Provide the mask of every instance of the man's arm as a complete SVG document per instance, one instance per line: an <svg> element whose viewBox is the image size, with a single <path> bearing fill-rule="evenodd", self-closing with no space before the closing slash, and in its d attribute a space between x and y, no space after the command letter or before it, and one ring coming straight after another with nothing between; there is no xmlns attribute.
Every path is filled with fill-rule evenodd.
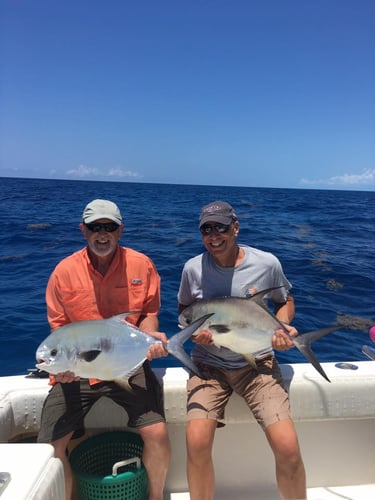
<svg viewBox="0 0 375 500"><path fill-rule="evenodd" d="M295 306L293 297L290 295L288 295L286 302L282 304L275 304L274 309L275 316L279 319L279 321L289 324L291 323L294 318L295 314Z"/></svg>
<svg viewBox="0 0 375 500"><path fill-rule="evenodd" d="M298 335L298 331L294 327L290 325L291 321L294 319L295 313L295 306L293 297L290 295L288 295L286 302L282 304L275 304L274 309L276 318L283 323L286 329L288 330L288 334L282 329L277 329L272 339L272 347L277 350L283 351L294 347L294 343L290 338Z"/></svg>
<svg viewBox="0 0 375 500"><path fill-rule="evenodd" d="M138 322L138 328L148 333L149 332L157 332L158 330L159 325L158 316L156 315L144 315L142 316L141 316Z"/></svg>
<svg viewBox="0 0 375 500"><path fill-rule="evenodd" d="M167 344L167 337L165 333L158 331L159 324L158 317L154 315L148 316L141 316L138 326L141 330L145 332L154 338L161 341L161 343L151 345L148 351L147 355L147 359L151 360L157 358L167 356L168 352L166 348Z"/></svg>

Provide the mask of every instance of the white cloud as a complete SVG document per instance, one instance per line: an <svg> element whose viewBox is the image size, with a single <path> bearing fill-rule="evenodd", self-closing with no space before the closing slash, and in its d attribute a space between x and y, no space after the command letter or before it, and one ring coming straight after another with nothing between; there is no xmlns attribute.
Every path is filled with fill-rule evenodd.
<svg viewBox="0 0 375 500"><path fill-rule="evenodd" d="M101 170L95 167L90 167L86 165L81 164L77 168L69 169L66 173L67 175L75 177L92 179L112 177L113 178L142 178L143 175L133 171L125 170L120 167L111 167L106 170L105 169Z"/></svg>
<svg viewBox="0 0 375 500"><path fill-rule="evenodd" d="M313 179L302 178L300 181L301 184L312 185L343 186L360 186L358 185L366 186L375 185L375 169L365 169L362 173L358 174L345 174L338 176L333 176L329 178L325 179L311 180Z"/></svg>
<svg viewBox="0 0 375 500"><path fill-rule="evenodd" d="M139 173L128 170L123 170L122 168L118 167L113 167L115 168L110 168L108 171L108 175L114 177L118 177L122 178L126 177L137 178L141 178L144 176L140 174Z"/></svg>
<svg viewBox="0 0 375 500"><path fill-rule="evenodd" d="M100 175L100 173L98 169L94 167L90 167L86 165L81 164L78 168L74 169L67 170L67 174L76 177L85 177L92 176L96 177L96 176Z"/></svg>

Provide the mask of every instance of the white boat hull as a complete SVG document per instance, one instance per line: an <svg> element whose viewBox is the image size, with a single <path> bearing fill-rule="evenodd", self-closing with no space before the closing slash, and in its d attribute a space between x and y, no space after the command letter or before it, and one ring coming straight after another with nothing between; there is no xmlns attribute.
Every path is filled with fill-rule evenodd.
<svg viewBox="0 0 375 500"><path fill-rule="evenodd" d="M289 387L293 416L297 429L307 474L309 500L329 500L333 499L370 500L375 499L375 363L371 361L353 362L357 369L340 369L333 363L323 363L323 367L332 382L328 383L308 364L281 365L284 378ZM252 498L259 500L271 500L279 498L276 489L273 457L263 433L241 398L235 395L231 399L226 412L226 427L217 430L214 449L214 457L216 477L216 500L246 500ZM16 376L0 378L0 443L9 443L29 435L36 435L39 429L42 404L49 389L47 380ZM166 484L166 500L184 500L189 498L187 493L185 440L186 404L186 371L181 368L169 368L165 370L156 370L164 385L166 415L172 446L173 457ZM126 428L127 416L111 401L104 399L98 402L87 417L85 423L88 436L101 432ZM9 484L1 500L29 498L63 500L64 496L5 496L12 490ZM35 449L45 445L29 444L27 450L35 456ZM61 470L56 470L57 483L61 483ZM4 455L2 447L14 444L0 444L0 456ZM0 469L4 471L5 464L0 462Z"/></svg>

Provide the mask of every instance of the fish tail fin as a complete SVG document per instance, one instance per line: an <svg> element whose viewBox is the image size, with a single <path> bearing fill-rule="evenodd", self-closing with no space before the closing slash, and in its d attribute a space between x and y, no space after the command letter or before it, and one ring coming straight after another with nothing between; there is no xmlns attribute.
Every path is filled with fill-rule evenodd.
<svg viewBox="0 0 375 500"><path fill-rule="evenodd" d="M373 360L375 360L375 349L367 345L363 345L362 348L362 352L369 358Z"/></svg>
<svg viewBox="0 0 375 500"><path fill-rule="evenodd" d="M204 378L198 369L184 349L183 345L193 334L212 314L208 314L196 320L179 332L174 335L168 340L167 347L168 352L181 362L184 365L193 373L201 378Z"/></svg>
<svg viewBox="0 0 375 500"><path fill-rule="evenodd" d="M329 382L330 382L329 378L324 371L320 363L313 352L311 348L311 343L333 332L338 330L343 327L338 326L334 326L310 332L299 336L292 339L295 345L298 349L305 357L324 378Z"/></svg>

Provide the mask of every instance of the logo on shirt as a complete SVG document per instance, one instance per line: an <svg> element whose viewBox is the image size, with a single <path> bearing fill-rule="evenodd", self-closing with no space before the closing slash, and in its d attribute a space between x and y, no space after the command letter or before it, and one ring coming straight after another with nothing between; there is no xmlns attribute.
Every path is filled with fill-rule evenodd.
<svg viewBox="0 0 375 500"><path fill-rule="evenodd" d="M257 289L251 285L246 285L242 290L244 296L248 298L256 294L257 293Z"/></svg>
<svg viewBox="0 0 375 500"><path fill-rule="evenodd" d="M131 284L133 284L138 285L143 283L143 281L144 280L135 278L131 280Z"/></svg>

